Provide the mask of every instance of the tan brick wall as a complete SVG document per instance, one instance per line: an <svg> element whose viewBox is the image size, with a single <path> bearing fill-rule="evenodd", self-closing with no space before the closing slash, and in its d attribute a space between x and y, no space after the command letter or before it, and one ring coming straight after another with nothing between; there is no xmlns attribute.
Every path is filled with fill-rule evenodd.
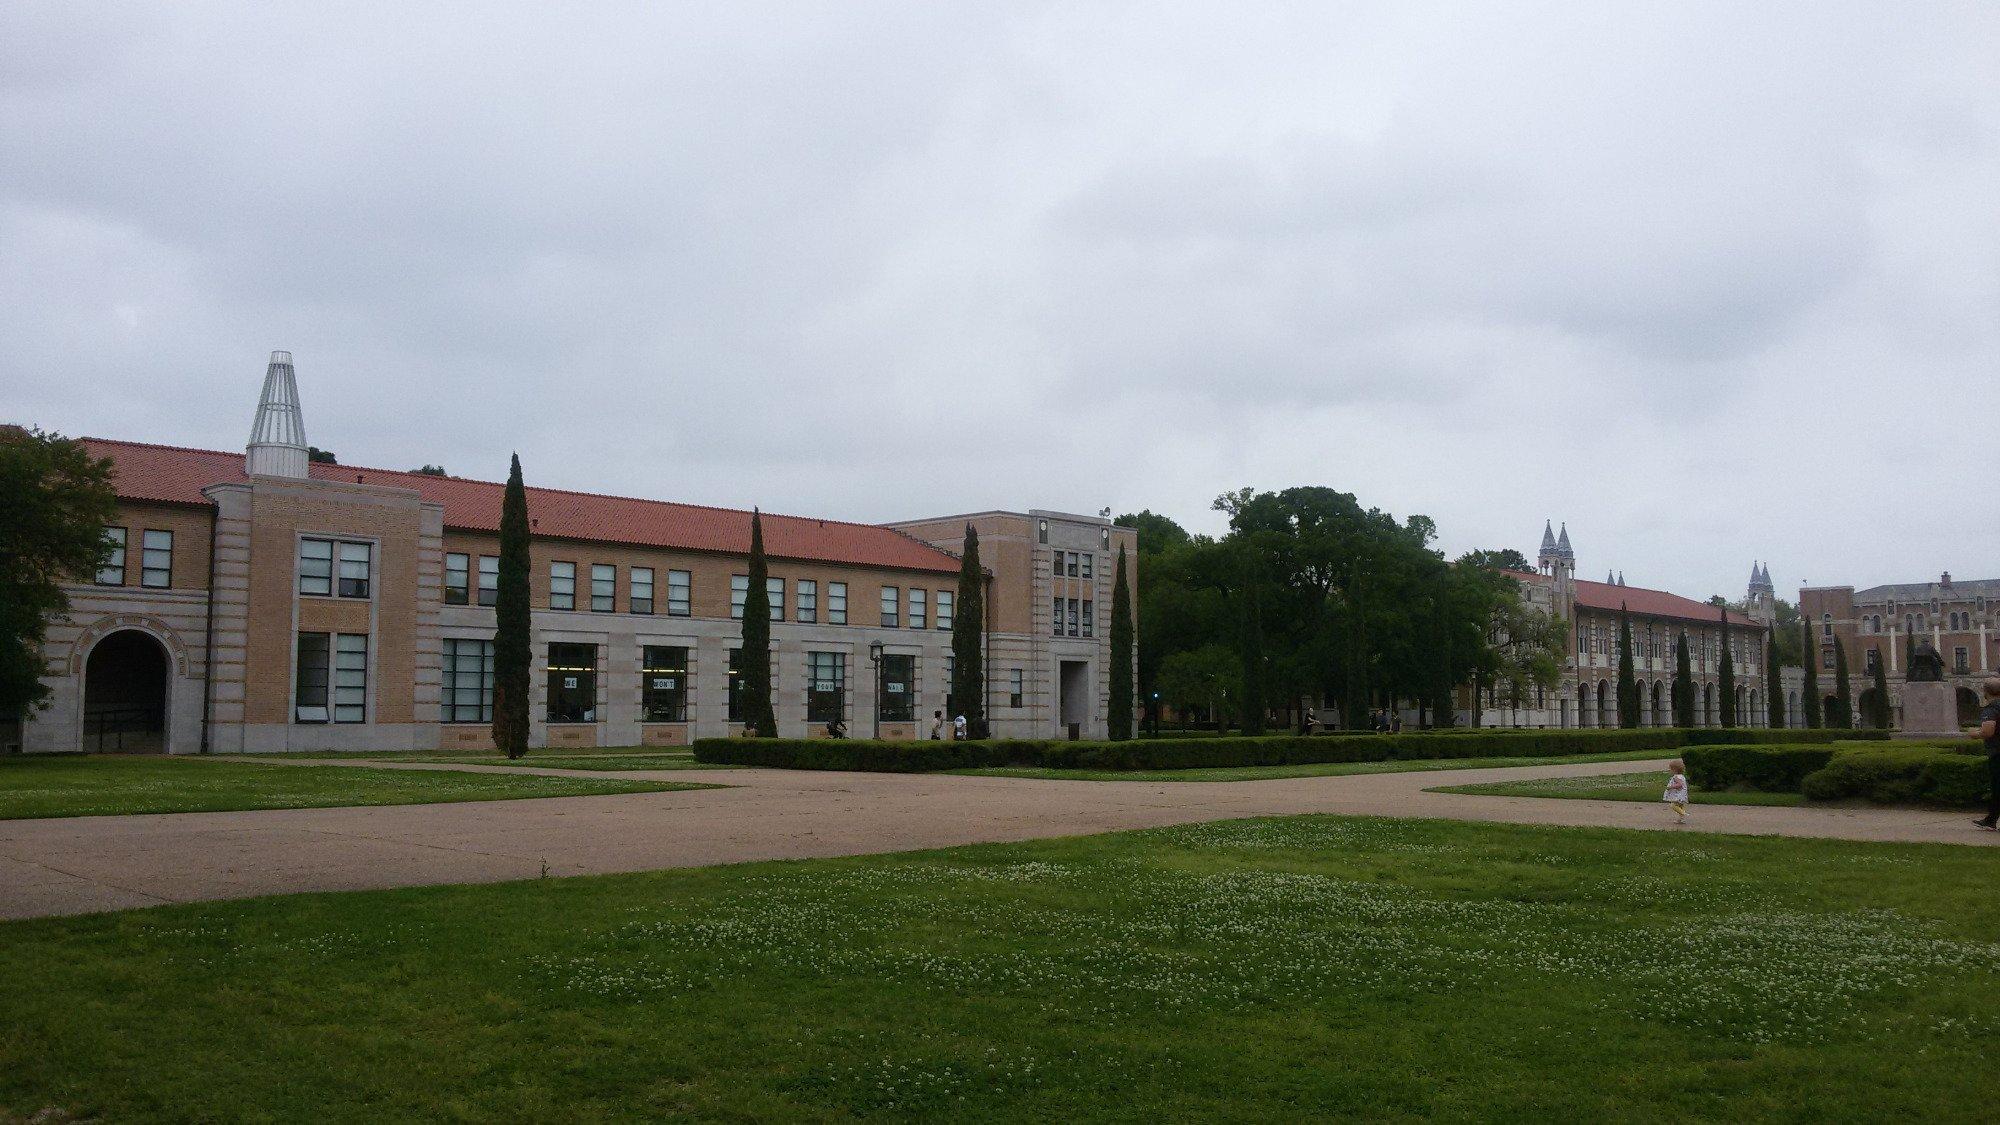
<svg viewBox="0 0 2000 1125"><path fill-rule="evenodd" d="M184 506L120 502L117 525L127 529L127 546L123 587L141 588L143 532L148 529L174 532L170 589L206 589L209 579L210 539L212 510Z"/></svg>

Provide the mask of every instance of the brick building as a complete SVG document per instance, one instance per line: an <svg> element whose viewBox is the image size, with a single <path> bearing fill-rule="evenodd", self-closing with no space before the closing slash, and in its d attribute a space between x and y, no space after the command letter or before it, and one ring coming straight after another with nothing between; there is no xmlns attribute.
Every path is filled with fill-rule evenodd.
<svg viewBox="0 0 2000 1125"><path fill-rule="evenodd" d="M1634 670L1640 689L1640 725L1672 726L1671 687L1675 671L1675 644L1683 634L1688 638L1698 726L1720 725L1719 675L1722 646L1731 646L1738 726L1767 726L1766 647L1775 613L1774 592L1767 569L1753 567L1747 615L1663 591L1625 585L1622 575L1610 574L1604 583L1575 578L1576 558L1565 526L1559 535L1546 524L1535 572L1508 571L1520 584L1522 598L1531 606L1559 616L1568 624L1569 641L1560 684L1554 691L1539 691L1521 708L1512 707L1497 690L1481 703L1481 723L1488 726L1616 727L1620 606L1628 611L1632 629ZM1786 714L1797 715L1796 700Z"/></svg>
<svg viewBox="0 0 2000 1125"><path fill-rule="evenodd" d="M1883 585L1859 590L1851 586L1803 587L1798 595L1801 614L1812 634L1806 651L1819 661L1819 687L1831 698L1838 637L1848 660L1857 717L1868 716L1872 702L1874 662L1886 661L1885 675L1896 725L1901 726L1901 689L1908 672L1908 656L1913 644L1928 641L1944 659L1946 678L1955 683L1960 722L1970 725L1978 715L1980 682L2000 668L2000 634L1994 614L2000 610L2000 579L1955 581L1947 571L1937 581Z"/></svg>
<svg viewBox="0 0 2000 1125"><path fill-rule="evenodd" d="M114 464L121 514L96 582L70 586L71 613L51 626L45 651L52 705L25 718L15 736L26 751L107 750L220 751L475 749L489 747L501 483L310 462L291 355L273 352L246 454L87 438L85 445ZM987 712L997 736L1102 737L1107 722L1110 594L1116 550L1135 556L1135 533L1101 518L1030 509L879 525L767 514L762 518L770 570L774 700L781 736L814 736L837 714L855 736L918 737L932 711L947 707L958 555L967 522L979 528L986 577ZM735 668L747 582L750 512L530 487L533 685L532 746L665 745L740 731Z"/></svg>

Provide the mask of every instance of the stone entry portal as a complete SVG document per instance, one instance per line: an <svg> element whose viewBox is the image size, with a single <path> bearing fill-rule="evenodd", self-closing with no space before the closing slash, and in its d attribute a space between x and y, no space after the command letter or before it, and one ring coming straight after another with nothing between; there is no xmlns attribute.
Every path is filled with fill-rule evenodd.
<svg viewBox="0 0 2000 1125"><path fill-rule="evenodd" d="M108 635L92 648L85 670L83 730L80 749L90 752L159 753L166 751L167 685L170 666L169 656L158 640L142 631L127 628Z"/></svg>

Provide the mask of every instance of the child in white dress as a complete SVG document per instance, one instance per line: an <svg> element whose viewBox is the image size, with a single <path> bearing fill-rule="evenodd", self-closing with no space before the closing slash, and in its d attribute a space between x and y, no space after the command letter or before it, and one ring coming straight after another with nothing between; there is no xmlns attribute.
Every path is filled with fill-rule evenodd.
<svg viewBox="0 0 2000 1125"><path fill-rule="evenodd" d="M1688 799L1688 790L1684 764L1681 760L1675 760L1669 763L1670 776L1662 800L1671 806L1677 817L1676 824L1685 824Z"/></svg>

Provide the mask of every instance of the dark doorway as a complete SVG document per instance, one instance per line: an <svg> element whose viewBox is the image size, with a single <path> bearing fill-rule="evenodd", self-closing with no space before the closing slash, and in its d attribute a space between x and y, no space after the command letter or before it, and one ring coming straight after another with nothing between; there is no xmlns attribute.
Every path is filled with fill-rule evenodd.
<svg viewBox="0 0 2000 1125"><path fill-rule="evenodd" d="M1088 662L1063 660L1059 667L1059 717L1065 736L1073 740L1081 738L1090 718L1092 700Z"/></svg>
<svg viewBox="0 0 2000 1125"><path fill-rule="evenodd" d="M139 630L121 630L106 637L91 650L85 673L83 749L98 752L160 753L164 751L168 656L159 641Z"/></svg>
<svg viewBox="0 0 2000 1125"><path fill-rule="evenodd" d="M1958 724L1962 727L1969 727L1979 725L1980 703L1979 697L1970 688L1958 687L1956 693Z"/></svg>

